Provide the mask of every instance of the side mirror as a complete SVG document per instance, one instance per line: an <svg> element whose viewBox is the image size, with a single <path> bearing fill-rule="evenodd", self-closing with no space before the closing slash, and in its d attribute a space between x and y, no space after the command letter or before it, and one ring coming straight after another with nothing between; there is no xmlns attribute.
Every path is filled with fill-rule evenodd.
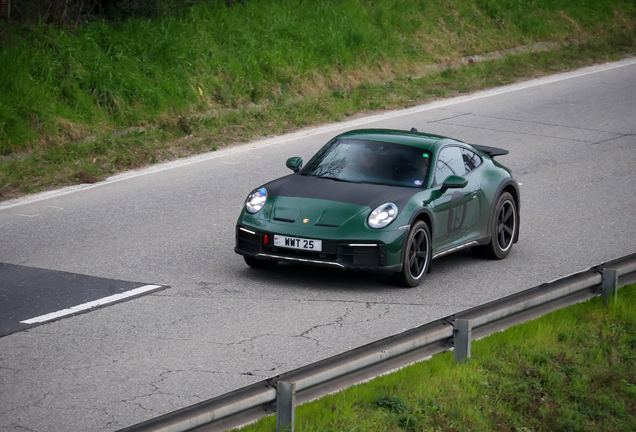
<svg viewBox="0 0 636 432"><path fill-rule="evenodd" d="M449 189L460 189L466 187L469 181L463 177L455 175L449 175L444 181L441 188L441 192L444 193Z"/></svg>
<svg viewBox="0 0 636 432"><path fill-rule="evenodd" d="M297 173L302 168L303 162L303 161L301 157L291 157L293 158L289 158L286 162L286 167Z"/></svg>

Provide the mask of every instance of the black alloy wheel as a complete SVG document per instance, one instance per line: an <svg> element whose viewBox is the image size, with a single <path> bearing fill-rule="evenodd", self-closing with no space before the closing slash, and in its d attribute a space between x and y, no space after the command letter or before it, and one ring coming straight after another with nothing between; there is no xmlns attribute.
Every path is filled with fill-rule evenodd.
<svg viewBox="0 0 636 432"><path fill-rule="evenodd" d="M506 253L509 251L513 243L516 225L516 213L513 199L503 201L498 211L496 226L495 225L498 248L501 252Z"/></svg>
<svg viewBox="0 0 636 432"><path fill-rule="evenodd" d="M426 223L422 221L417 221L411 228L406 240L406 247L403 259L403 265L402 270L394 275L395 280L400 285L407 287L414 287L419 285L424 275L429 269L432 256L432 252L430 231Z"/></svg>
<svg viewBox="0 0 636 432"><path fill-rule="evenodd" d="M481 256L493 259L504 259L509 253L512 248L518 228L517 225L518 218L516 204L511 194L505 191L497 201L495 209L497 209L492 222L491 231L491 239L489 244L472 248L473 253L477 256Z"/></svg>

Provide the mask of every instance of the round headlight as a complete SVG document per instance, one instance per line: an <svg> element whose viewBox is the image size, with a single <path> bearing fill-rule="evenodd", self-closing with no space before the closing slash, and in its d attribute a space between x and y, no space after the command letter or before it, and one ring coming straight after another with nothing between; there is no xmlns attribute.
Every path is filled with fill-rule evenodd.
<svg viewBox="0 0 636 432"><path fill-rule="evenodd" d="M389 202L383 204L379 206L369 215L368 220L368 224L373 228L383 228L390 224L398 215L398 207L393 203Z"/></svg>
<svg viewBox="0 0 636 432"><path fill-rule="evenodd" d="M265 204L267 200L267 190L264 188L260 188L249 195L245 203L246 210L250 213L254 214L255 213L262 209Z"/></svg>

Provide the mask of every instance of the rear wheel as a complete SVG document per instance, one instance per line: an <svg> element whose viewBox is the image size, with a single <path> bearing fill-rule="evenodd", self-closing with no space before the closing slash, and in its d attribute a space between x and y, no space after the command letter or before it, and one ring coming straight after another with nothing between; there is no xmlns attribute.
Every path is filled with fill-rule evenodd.
<svg viewBox="0 0 636 432"><path fill-rule="evenodd" d="M250 267L260 269L270 269L276 267L279 261L271 260L267 260L259 259L254 257L244 256L245 261Z"/></svg>
<svg viewBox="0 0 636 432"><path fill-rule="evenodd" d="M402 271L393 275L395 282L402 286L409 287L414 287L419 285L422 279L429 269L432 253L430 231L426 223L422 221L414 223L406 239L406 247L403 259Z"/></svg>
<svg viewBox="0 0 636 432"><path fill-rule="evenodd" d="M489 244L472 249L476 255L484 256L493 259L504 259L509 253L513 245L517 227L517 211L515 201L510 193L504 192L499 198L496 205L496 211L491 228L491 240Z"/></svg>

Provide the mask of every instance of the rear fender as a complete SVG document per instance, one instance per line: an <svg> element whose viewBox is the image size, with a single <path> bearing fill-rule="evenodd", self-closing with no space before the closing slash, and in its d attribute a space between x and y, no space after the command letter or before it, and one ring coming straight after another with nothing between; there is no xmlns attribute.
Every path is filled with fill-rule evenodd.
<svg viewBox="0 0 636 432"><path fill-rule="evenodd" d="M516 220L516 224L517 228L513 242L518 243L520 228L520 198L519 185L511 176L502 181L498 187L493 199L493 205L505 190L510 190L512 196L515 201L517 209ZM491 208L489 217L487 234L491 237L493 223L496 211L494 204Z"/></svg>

